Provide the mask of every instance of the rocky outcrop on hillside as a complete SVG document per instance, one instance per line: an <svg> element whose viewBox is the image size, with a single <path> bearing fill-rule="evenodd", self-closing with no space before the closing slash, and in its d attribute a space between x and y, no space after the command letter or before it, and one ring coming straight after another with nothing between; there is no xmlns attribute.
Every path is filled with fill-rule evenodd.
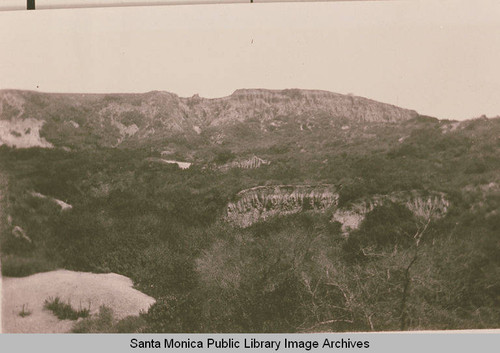
<svg viewBox="0 0 500 353"><path fill-rule="evenodd" d="M316 186L306 185L278 185L274 186L261 186L244 190L238 193L235 201L228 204L226 212L226 220L241 227L246 227L258 221L265 220L273 216L293 214L306 210L312 210L322 212L326 211L328 208L337 204L338 196L336 189L333 185L320 185Z"/></svg>
<svg viewBox="0 0 500 353"><path fill-rule="evenodd" d="M245 169L254 169L259 168L264 165L269 165L271 162L255 156L252 157L247 159L238 160L229 162L222 165L216 168L223 171L227 171L234 168Z"/></svg>
<svg viewBox="0 0 500 353"><path fill-rule="evenodd" d="M341 223L343 233L346 234L352 230L358 229L366 214L373 210L376 206L380 206L386 203L391 202L405 206L417 217L424 220L440 218L445 215L448 210L450 204L445 195L446 194L436 192L425 195L415 190L410 192L398 192L387 195L376 195L364 200L358 200L343 208L338 209L333 213L332 220Z"/></svg>
<svg viewBox="0 0 500 353"><path fill-rule="evenodd" d="M188 162L177 161L173 160L168 160L160 158L152 157L147 158L147 161L152 162L154 162L164 164L173 164L177 165L180 169L187 169L191 167L192 163Z"/></svg>
<svg viewBox="0 0 500 353"><path fill-rule="evenodd" d="M343 95L325 91L291 89L285 90L241 89L235 91L231 96L214 99L206 99L198 97L180 99L189 106L196 116L211 116L210 125L223 125L233 121L243 121L249 119L270 120L279 116L325 115L332 118L345 118L354 122L392 122L408 120L417 116L416 112L360 97L348 95Z"/></svg>
<svg viewBox="0 0 500 353"><path fill-rule="evenodd" d="M333 213L330 221L341 223L343 233L346 234L358 228L366 215L376 207L391 202L405 206L418 218L424 220L440 218L446 214L450 204L444 193L437 192L425 193L417 191L397 192L387 195L377 195L351 203L347 207L338 208L338 195L335 185L277 185L275 186L261 186L244 190L238 193L235 201L229 203L226 210L225 220L240 227L247 227L256 222L265 220L275 216L282 216L307 211L324 212L330 209Z"/></svg>
<svg viewBox="0 0 500 353"><path fill-rule="evenodd" d="M167 136L180 133L190 136L197 136L208 130L228 127L237 123L250 122L260 125L263 131L280 128L287 119L300 119L296 125L297 130L305 125L309 128L320 120L331 122L337 121L364 122L396 122L408 120L417 116L417 112L359 97L322 91L290 89L285 90L243 89L235 91L232 95L221 98L209 99L196 96L185 98L166 92L151 92L143 94L52 94L27 91L5 90L0 91L0 121L10 121L10 124L24 124L28 120L45 122L40 131L42 137L46 139L47 143L37 143L41 147L48 147L50 143L56 145L97 145L113 147L129 141L141 142L153 139L163 139Z"/></svg>

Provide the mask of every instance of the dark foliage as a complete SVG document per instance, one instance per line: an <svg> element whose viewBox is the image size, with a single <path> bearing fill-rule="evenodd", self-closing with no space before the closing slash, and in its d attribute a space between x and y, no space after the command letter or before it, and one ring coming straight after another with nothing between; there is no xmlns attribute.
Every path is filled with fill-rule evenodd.
<svg viewBox="0 0 500 353"><path fill-rule="evenodd" d="M423 117L396 124L351 124L349 130L341 130L342 119L331 121L320 114L308 130L298 130L307 116L277 116L280 125L272 130L261 129L255 120L225 130L226 138L221 146L211 139L222 131L214 127L201 133L151 141L150 145L127 145L116 148L106 148L97 143L117 132L88 127L92 133L67 135L77 148L70 153L60 149L11 149L0 145L2 275L22 276L58 268L98 272L112 271L131 277L137 288L158 300L145 315L117 322L107 310L81 321L75 332L279 332L389 330L410 329L448 329L500 327L500 275L499 216L500 200L499 119L477 119L452 130L451 123ZM227 204L240 190L260 185L322 183L336 185L339 194L338 207L348 208L381 195L413 190L445 192L451 204L445 216L425 223L400 202L374 206L358 229L344 235L338 223L331 223L331 209L319 214L306 196L303 213L271 218L241 230L222 221ZM264 168L221 171L206 167L253 154L272 162ZM178 156L195 162L188 170L149 161L168 145ZM72 318L85 315L86 309L75 310L57 298L47 303L63 317ZM45 125L43 132L57 146L63 124ZM32 191L72 204L71 210L63 210L48 199L33 197ZM64 121L68 107L50 107L53 122ZM87 111L72 110L73 121L83 126ZM127 124L141 124L141 116L130 113L122 117ZM22 227L31 241L12 234L15 226ZM110 96L104 100L120 101L120 96ZM426 229L417 245L414 237ZM40 105L51 104L40 97ZM289 91L292 98L301 92Z"/></svg>
<svg viewBox="0 0 500 353"><path fill-rule="evenodd" d="M65 320L67 319L72 320L76 320L79 318L83 318L88 317L90 313L90 309L86 308L80 308L76 310L72 307L70 303L66 303L62 301L58 296L54 298L50 298L46 299L44 304L44 308L51 311L61 320Z"/></svg>

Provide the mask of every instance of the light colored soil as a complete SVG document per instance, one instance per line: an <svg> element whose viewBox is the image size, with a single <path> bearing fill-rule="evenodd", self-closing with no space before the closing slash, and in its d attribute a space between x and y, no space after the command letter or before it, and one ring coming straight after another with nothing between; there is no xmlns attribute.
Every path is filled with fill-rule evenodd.
<svg viewBox="0 0 500 353"><path fill-rule="evenodd" d="M33 147L52 148L53 145L40 136L40 130L45 121L29 118L27 119L0 120L0 145L5 144L10 147L25 148Z"/></svg>
<svg viewBox="0 0 500 353"><path fill-rule="evenodd" d="M76 321L66 320L60 320L50 311L43 308L45 299L58 297L65 302L70 302L74 309L90 307L91 313L96 313L101 305L105 305L113 309L116 318L120 319L130 315L137 315L142 311L147 311L149 307L155 300L132 287L132 281L127 277L112 273L106 274L99 274L61 270L52 271L21 278L3 277L3 282L1 287L2 305L2 328L4 333L52 333L69 332ZM24 304L26 310L32 311L30 315L23 317L19 316Z"/></svg>

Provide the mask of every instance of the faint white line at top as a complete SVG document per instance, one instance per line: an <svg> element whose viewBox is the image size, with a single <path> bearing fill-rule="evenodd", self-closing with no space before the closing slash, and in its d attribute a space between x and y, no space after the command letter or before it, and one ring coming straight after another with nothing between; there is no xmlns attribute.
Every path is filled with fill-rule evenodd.
<svg viewBox="0 0 500 353"><path fill-rule="evenodd" d="M248 3L253 2L250 0L35 0L35 4L36 10L47 9L82 8L114 7L137 6L150 6L173 5L187 5L210 4L225 4ZM27 6L27 0L0 0L0 11L26 10ZM357 1L385 1L383 0L253 0L254 3L289 2L334 2Z"/></svg>

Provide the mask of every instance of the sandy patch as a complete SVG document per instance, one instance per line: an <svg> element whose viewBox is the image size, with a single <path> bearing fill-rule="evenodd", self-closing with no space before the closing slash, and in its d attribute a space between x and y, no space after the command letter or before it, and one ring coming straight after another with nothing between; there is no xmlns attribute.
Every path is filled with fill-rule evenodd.
<svg viewBox="0 0 500 353"><path fill-rule="evenodd" d="M182 162L173 160L169 160L161 159L162 162L169 164L177 164L180 169L188 169L191 165L193 163L186 162Z"/></svg>
<svg viewBox="0 0 500 353"><path fill-rule="evenodd" d="M46 139L40 136L40 130L45 122L46 121L28 118L23 120L0 120L0 145L6 145L10 147L23 148L37 147L50 148L54 147Z"/></svg>
<svg viewBox="0 0 500 353"><path fill-rule="evenodd" d="M150 157L146 160L153 162L157 162L165 164L177 164L180 169L188 169L193 164L188 162L183 162L174 160L170 160L153 157Z"/></svg>
<svg viewBox="0 0 500 353"><path fill-rule="evenodd" d="M101 305L105 305L113 309L116 318L120 319L130 315L136 315L142 311L147 311L149 307L156 300L132 288L133 283L130 279L124 276L112 273L106 274L97 274L64 270L58 270L50 272L41 273L21 278L4 277L2 285L2 325L3 332L12 333L57 333L70 331L75 322L70 320L59 320L49 311L43 308L45 299L58 296L64 301L69 301L75 310L81 307L88 308L90 303L91 313L96 313ZM32 313L28 316L22 318L19 314L23 306Z"/></svg>

